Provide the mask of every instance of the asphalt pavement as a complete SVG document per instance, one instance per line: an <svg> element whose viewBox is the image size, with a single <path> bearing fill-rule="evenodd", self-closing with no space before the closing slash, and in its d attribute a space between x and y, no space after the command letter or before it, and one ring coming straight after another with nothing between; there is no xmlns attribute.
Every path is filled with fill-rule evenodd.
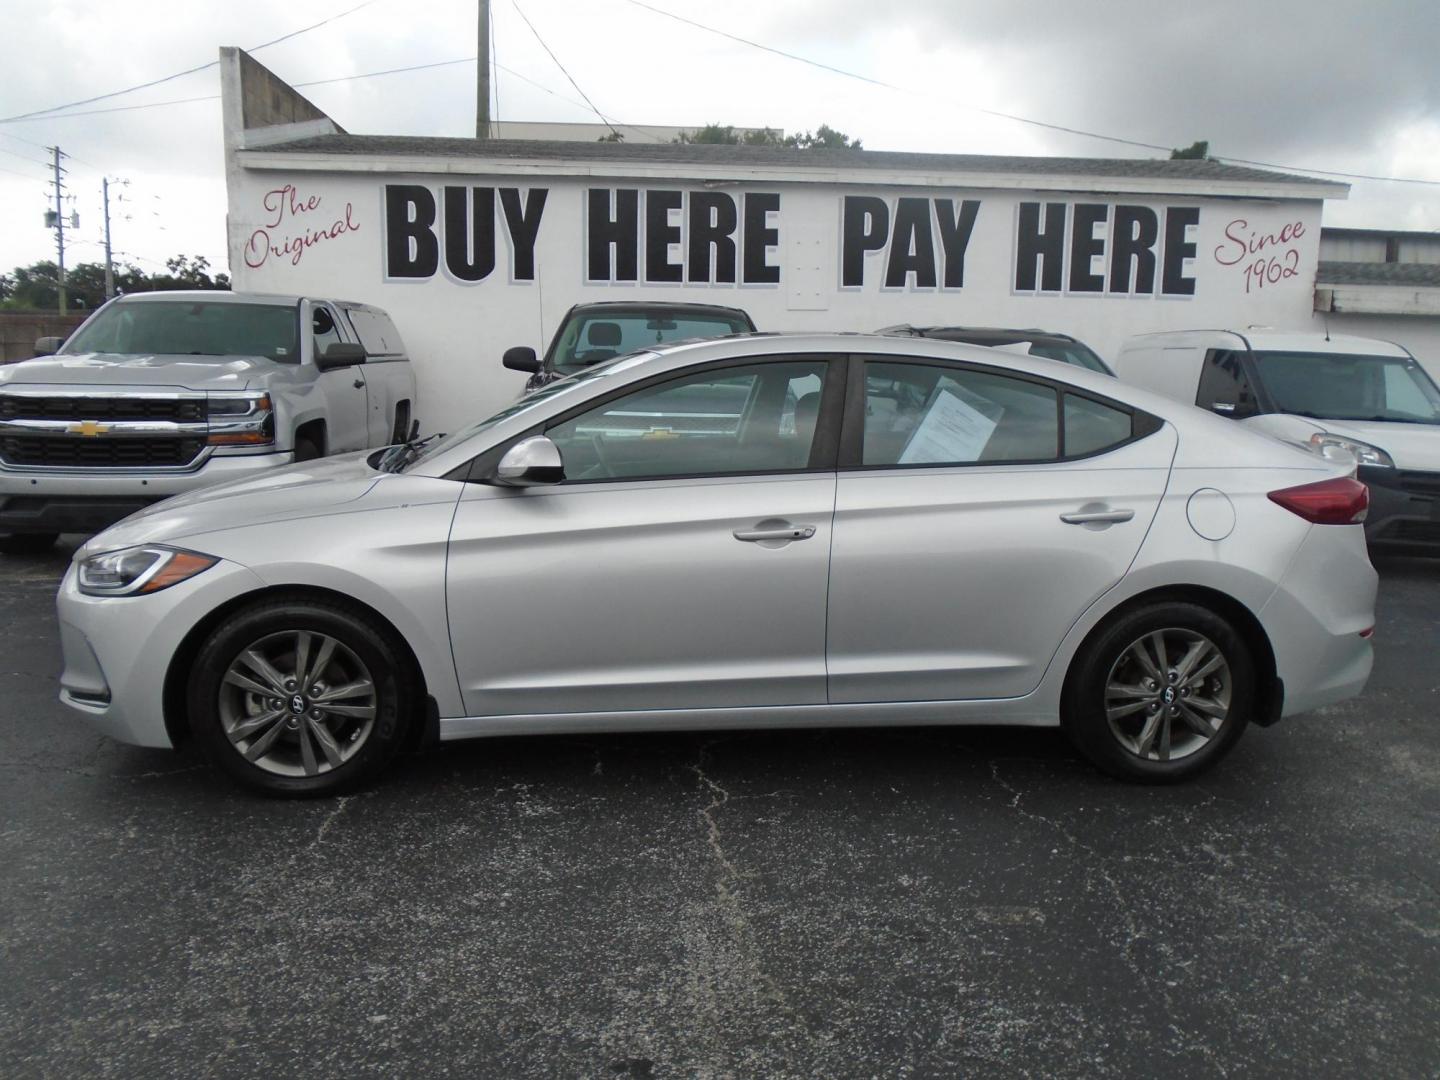
<svg viewBox="0 0 1440 1080"><path fill-rule="evenodd" d="M405 759L375 788L341 801L292 803L258 800L183 755L121 747L94 734L55 701L60 663L51 597L69 551L0 561L0 1071L5 1078L246 1076L681 1077L1294 1076L1437 1077L1440 1062L1440 560L1383 563L1376 674L1363 698L1247 734L1230 758L1202 780L1171 789L1128 786L1098 775L1055 732L937 729L506 739L455 745Z"/></svg>

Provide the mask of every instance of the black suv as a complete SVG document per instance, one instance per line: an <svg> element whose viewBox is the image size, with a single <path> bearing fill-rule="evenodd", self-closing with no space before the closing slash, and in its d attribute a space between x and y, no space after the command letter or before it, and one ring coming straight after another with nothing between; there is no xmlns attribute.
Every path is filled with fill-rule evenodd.
<svg viewBox="0 0 1440 1080"><path fill-rule="evenodd" d="M1038 329L1021 329L951 326L918 327L907 325L897 325L875 331L881 335L930 338L991 347L1027 344L1029 354L1070 364L1114 377L1114 372L1093 350L1069 335Z"/></svg>
<svg viewBox="0 0 1440 1080"><path fill-rule="evenodd" d="M756 332L755 324L743 309L698 303L619 301L577 304L567 312L541 360L530 346L515 346L505 351L502 362L506 368L531 373L523 391L527 394L559 378L563 378L592 365L624 355L681 340L712 338Z"/></svg>

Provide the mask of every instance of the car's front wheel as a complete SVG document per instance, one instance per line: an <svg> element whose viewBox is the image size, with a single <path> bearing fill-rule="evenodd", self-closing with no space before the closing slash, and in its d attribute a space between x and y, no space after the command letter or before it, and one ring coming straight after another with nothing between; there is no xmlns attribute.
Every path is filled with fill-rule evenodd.
<svg viewBox="0 0 1440 1080"><path fill-rule="evenodd" d="M361 612L344 605L306 599L262 601L227 618L200 647L188 684L189 722L197 743L211 762L248 787L273 796L299 797L340 794L366 784L382 770L403 743L417 689L398 646Z"/></svg>
<svg viewBox="0 0 1440 1080"><path fill-rule="evenodd" d="M1211 767L1233 747L1254 713L1257 701L1255 666L1245 640L1227 620L1203 606L1184 602L1161 602L1126 612L1092 635L1076 655L1067 684L1061 721L1078 750L1104 771L1124 779L1154 783L1185 780Z"/></svg>

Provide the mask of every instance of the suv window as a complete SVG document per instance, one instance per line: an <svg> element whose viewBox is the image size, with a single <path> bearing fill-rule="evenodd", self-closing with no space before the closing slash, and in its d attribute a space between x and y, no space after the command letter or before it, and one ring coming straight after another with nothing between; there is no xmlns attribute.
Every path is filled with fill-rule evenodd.
<svg viewBox="0 0 1440 1080"><path fill-rule="evenodd" d="M658 478L804 470L808 466L817 424L826 360L767 362L698 372L622 396L552 426L546 433L560 448L569 481L596 481L641 478Z"/></svg>
<svg viewBox="0 0 1440 1080"><path fill-rule="evenodd" d="M995 463L1056 460L1059 450L1058 393L1049 386L997 374L935 364L867 361L865 367L865 412L861 465L869 467L901 465Z"/></svg>
<svg viewBox="0 0 1440 1080"><path fill-rule="evenodd" d="M1259 409L1250 381L1244 370L1242 353L1235 350L1221 350L1211 349L1206 354L1197 390L1196 404L1200 407L1223 415L1239 418L1256 415Z"/></svg>
<svg viewBox="0 0 1440 1080"><path fill-rule="evenodd" d="M661 310L603 311L583 313L567 321L552 346L546 366L557 374L566 375L596 363L643 349L652 349L660 343L697 338L711 338L752 331L749 322L741 317L718 314L678 314Z"/></svg>

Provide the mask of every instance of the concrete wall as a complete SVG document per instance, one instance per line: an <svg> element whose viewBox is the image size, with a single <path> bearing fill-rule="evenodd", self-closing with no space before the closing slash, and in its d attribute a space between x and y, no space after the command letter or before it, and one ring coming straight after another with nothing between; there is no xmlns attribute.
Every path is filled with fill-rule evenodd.
<svg viewBox="0 0 1440 1080"><path fill-rule="evenodd" d="M80 326L91 312L62 315L57 312L0 312L0 364L33 358L35 341L40 337L51 336L67 336Z"/></svg>

